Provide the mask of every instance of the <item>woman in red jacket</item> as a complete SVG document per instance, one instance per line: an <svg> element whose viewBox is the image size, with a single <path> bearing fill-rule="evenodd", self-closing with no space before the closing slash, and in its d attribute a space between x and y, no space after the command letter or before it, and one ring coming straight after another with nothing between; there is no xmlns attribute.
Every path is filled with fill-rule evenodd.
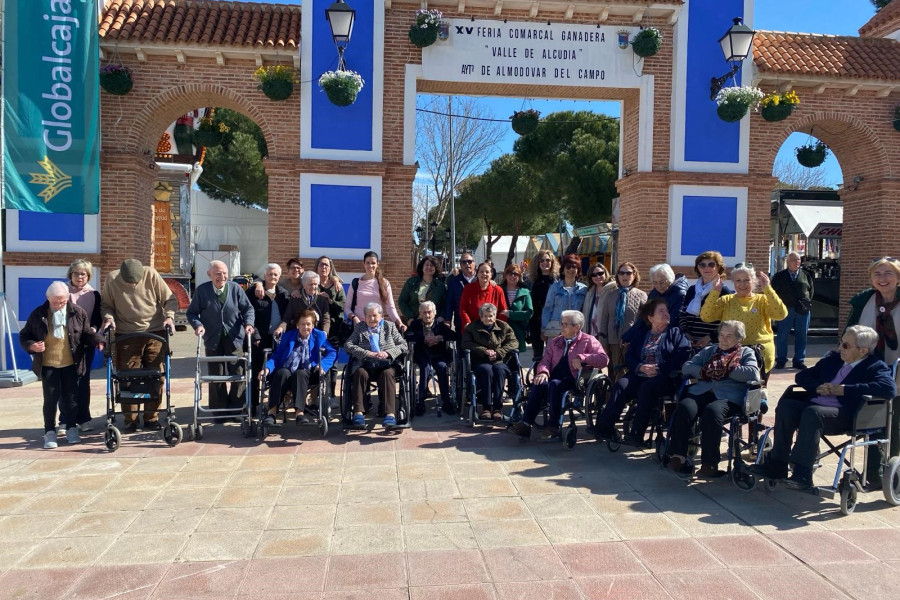
<svg viewBox="0 0 900 600"><path fill-rule="evenodd" d="M502 288L491 280L492 272L491 263L483 262L478 267L475 281L466 285L463 289L460 301L460 312L463 331L470 322L479 320L479 309L483 303L489 302L497 307L499 320L506 321L507 317L501 313L507 310L507 306L505 294Z"/></svg>

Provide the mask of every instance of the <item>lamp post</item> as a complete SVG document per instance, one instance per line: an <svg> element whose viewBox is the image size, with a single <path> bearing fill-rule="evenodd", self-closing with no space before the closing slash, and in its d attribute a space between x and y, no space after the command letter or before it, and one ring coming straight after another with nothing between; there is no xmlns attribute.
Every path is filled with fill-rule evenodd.
<svg viewBox="0 0 900 600"><path fill-rule="evenodd" d="M342 0L337 0L325 10L325 15L331 30L332 37L339 54L338 70L344 70L344 60L343 55L346 47L350 41L354 24L356 11Z"/></svg>
<svg viewBox="0 0 900 600"><path fill-rule="evenodd" d="M718 40L726 62L731 65L731 71L720 77L712 77L710 83L710 98L714 100L729 78L733 78L740 71L742 63L750 53L755 32L743 23L742 18L735 17L731 28Z"/></svg>

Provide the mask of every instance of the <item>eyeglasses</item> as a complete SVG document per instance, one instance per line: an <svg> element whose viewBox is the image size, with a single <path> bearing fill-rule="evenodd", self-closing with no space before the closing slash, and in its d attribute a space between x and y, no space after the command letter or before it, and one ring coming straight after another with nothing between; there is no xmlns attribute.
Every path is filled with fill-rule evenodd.
<svg viewBox="0 0 900 600"><path fill-rule="evenodd" d="M566 270L574 269L578 269L580 268L578 265L568 264L563 268Z"/></svg>
<svg viewBox="0 0 900 600"><path fill-rule="evenodd" d="M303 269L303 267L299 265L293 265L288 268L293 271L293 270L302 271Z"/></svg>
<svg viewBox="0 0 900 600"><path fill-rule="evenodd" d="M602 277L606 276L606 273L602 271L596 271L598 272L593 272L591 275L592 278L597 277Z"/></svg>
<svg viewBox="0 0 900 600"><path fill-rule="evenodd" d="M510 272L506 274L509 278L509 276L515 277L519 277L521 276L517 273L513 272Z"/></svg>
<svg viewBox="0 0 900 600"><path fill-rule="evenodd" d="M856 347L856 346L848 344L847 342L841 342L839 345L840 348L844 350L848 350L848 349Z"/></svg>
<svg viewBox="0 0 900 600"><path fill-rule="evenodd" d="M562 322L561 320L560 325L563 326L575 326L575 324L574 323L566 322Z"/></svg>
<svg viewBox="0 0 900 600"><path fill-rule="evenodd" d="M459 262L464 265L469 264L473 264L474 262L474 260L470 259L466 259L464 260L460 260Z"/></svg>
<svg viewBox="0 0 900 600"><path fill-rule="evenodd" d="M89 275L85 272L73 272L72 274L71 272L71 277L86 277Z"/></svg>
<svg viewBox="0 0 900 600"><path fill-rule="evenodd" d="M885 256L883 257L877 257L872 259L872 264L875 264L882 261L897 262L898 262L899 259L893 257Z"/></svg>
<svg viewBox="0 0 900 600"><path fill-rule="evenodd" d="M548 258L544 257L546 258L542 258L538 261L541 263L546 263L544 262L551 263L552 263L552 259L550 258Z"/></svg>
<svg viewBox="0 0 900 600"><path fill-rule="evenodd" d="M617 272L617 275L622 276L631 276L635 273L632 271L621 271L621 270Z"/></svg>
<svg viewBox="0 0 900 600"><path fill-rule="evenodd" d="M701 268L713 268L717 266L717 264L715 261L705 262L706 261L698 263L698 267Z"/></svg>
<svg viewBox="0 0 900 600"><path fill-rule="evenodd" d="M753 263L747 262L739 262L741 263L737 263L734 267L735 269L739 269L744 268L752 270L754 267Z"/></svg>

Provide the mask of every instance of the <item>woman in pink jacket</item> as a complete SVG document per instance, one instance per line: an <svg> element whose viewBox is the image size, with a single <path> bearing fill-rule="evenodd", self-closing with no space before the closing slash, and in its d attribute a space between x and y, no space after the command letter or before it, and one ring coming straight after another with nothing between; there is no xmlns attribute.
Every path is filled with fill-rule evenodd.
<svg viewBox="0 0 900 600"><path fill-rule="evenodd" d="M511 426L512 432L523 437L529 437L536 417L545 403L549 401L549 414L546 426L541 434L541 440L551 440L559 437L562 418L562 400L564 393L575 388L577 376L583 365L601 369L608 364L609 359L600 342L594 337L583 332L584 316L579 310L566 310L561 313L560 321L562 333L549 341L537 369L532 390L529 396L522 421Z"/></svg>

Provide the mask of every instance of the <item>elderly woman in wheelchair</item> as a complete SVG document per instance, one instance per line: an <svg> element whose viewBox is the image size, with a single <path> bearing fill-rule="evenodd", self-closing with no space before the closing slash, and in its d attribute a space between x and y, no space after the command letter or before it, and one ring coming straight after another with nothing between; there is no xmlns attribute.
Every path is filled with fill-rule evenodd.
<svg viewBox="0 0 900 600"><path fill-rule="evenodd" d="M352 427L357 428L366 427L364 401L368 391L369 382L373 379L377 382L379 400L385 412L383 423L384 428L392 428L397 426L396 412L397 380L399 369L396 363L408 350L405 339L393 322L383 319L383 307L375 302L369 302L364 309L364 321L356 323L352 334L343 347L352 359L349 369L350 381L350 395L353 405Z"/></svg>
<svg viewBox="0 0 900 600"><path fill-rule="evenodd" d="M878 342L878 334L870 327L855 325L847 328L843 334L839 352L832 352L813 366L796 374L795 381L803 391L797 390L792 386L778 402L774 427L774 444L764 463L750 466L751 472L771 480L786 479L789 463L793 464L793 474L784 482L788 488L799 490L813 490L813 470L816 463L820 439L824 435L839 435L855 431L857 414L861 406L867 403L866 396L891 400L897 392L890 368L872 354ZM880 485L880 481L869 481L868 489L873 489ZM796 431L797 439L792 448L791 443Z"/></svg>
<svg viewBox="0 0 900 600"><path fill-rule="evenodd" d="M296 421L298 425L308 424L306 401L307 393L311 386L316 385L335 362L337 352L327 341L325 332L314 328L318 317L314 310L308 309L299 313L296 319L296 328L285 333L275 351L266 362L258 376L261 383L271 372L268 412L263 419L263 426L268 427L274 426L284 392L292 389L296 410Z"/></svg>
<svg viewBox="0 0 900 600"><path fill-rule="evenodd" d="M472 366L476 382L476 402L481 408L479 419L484 420L503 421L502 406L503 391L505 383L510 376L510 370L504 360L509 354L518 351L518 342L511 326L497 319L497 307L491 303L483 303L479 309L479 320L469 324L463 332L462 341L462 348L470 353Z"/></svg>
<svg viewBox="0 0 900 600"><path fill-rule="evenodd" d="M723 425L727 419L742 412L748 383L760 380L760 373L756 355L752 348L741 344L745 337L745 327L741 321L727 320L721 323L718 329L718 343L705 348L683 365L682 373L686 377L697 381L686 388L683 399L679 402L673 414L669 434L667 467L677 473L690 475L693 469L688 463L688 448L693 426L697 419L701 418L701 441L702 461L697 476L703 478L718 478L726 473L718 469L721 458L720 449Z"/></svg>
<svg viewBox="0 0 900 600"><path fill-rule="evenodd" d="M453 358L450 343L455 342L460 338L445 321L436 321L436 306L434 302L427 300L418 305L418 318L411 321L406 335L414 344L414 361L420 370L419 389L414 410L417 417L425 413L425 398L429 381L428 373L432 369L436 376L441 399L441 409L448 414L455 414L455 407L451 399L448 365L452 364Z"/></svg>

